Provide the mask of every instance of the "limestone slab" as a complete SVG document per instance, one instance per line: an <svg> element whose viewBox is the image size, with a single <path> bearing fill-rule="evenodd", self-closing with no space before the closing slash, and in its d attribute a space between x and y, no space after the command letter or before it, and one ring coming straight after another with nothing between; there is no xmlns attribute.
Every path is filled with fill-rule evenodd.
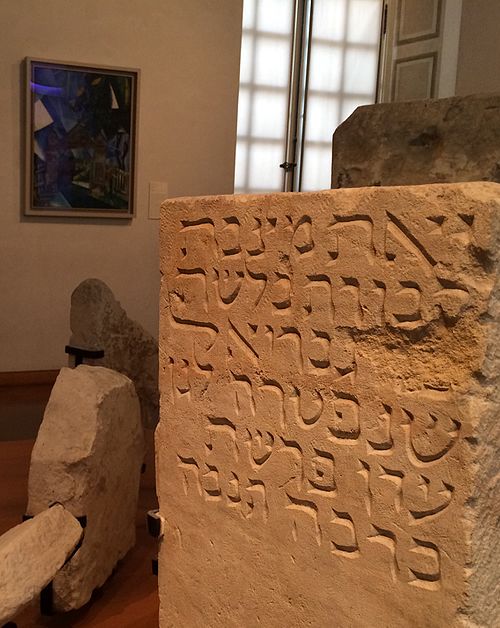
<svg viewBox="0 0 500 628"><path fill-rule="evenodd" d="M386 103L359 107L333 134L332 188L349 187L403 185L444 182L487 181L500 182L500 94L491 94L397 103Z"/></svg>
<svg viewBox="0 0 500 628"><path fill-rule="evenodd" d="M70 319L71 333L70 344L88 349L104 349L105 354L98 364L125 374L133 381L140 400L144 427L153 427L157 424L159 408L158 377L158 346L156 340L138 323L128 317L126 312L107 285L99 279L87 279L78 285L72 294Z"/></svg>
<svg viewBox="0 0 500 628"><path fill-rule="evenodd" d="M498 387L500 186L490 183L340 190L319 193L179 199L163 204L161 231L162 269L160 351L161 418L156 434L160 512L166 523L160 555L160 626L220 627L287 626L401 628L499 625L498 465L500 392Z"/></svg>
<svg viewBox="0 0 500 628"><path fill-rule="evenodd" d="M55 505L10 530L0 537L0 625L14 617L26 605L31 602L52 579L63 565L80 540L83 532L81 525L71 514L60 505Z"/></svg>
<svg viewBox="0 0 500 628"><path fill-rule="evenodd" d="M56 610L65 611L80 607L88 601L94 589L102 585L109 576L117 563L135 543L135 525L140 473L143 457L143 438L139 403L133 384L126 376L106 368L82 365L75 369L63 368L54 385L32 453L28 487L28 514L36 514L55 502L59 502L75 516L86 518L85 534L81 546L71 559L58 573L53 582L54 606Z"/></svg>

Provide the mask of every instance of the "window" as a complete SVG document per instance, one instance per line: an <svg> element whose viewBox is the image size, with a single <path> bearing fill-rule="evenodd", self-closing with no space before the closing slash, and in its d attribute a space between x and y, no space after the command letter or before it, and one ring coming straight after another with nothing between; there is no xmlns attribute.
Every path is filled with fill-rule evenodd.
<svg viewBox="0 0 500 628"><path fill-rule="evenodd" d="M331 164L331 142L333 131L358 105L371 103L375 100L382 0L244 0L235 180L235 193L330 188Z"/></svg>
<svg viewBox="0 0 500 628"><path fill-rule="evenodd" d="M292 44L294 0L244 0L243 25L241 56L235 179L235 193L281 191L283 183L283 172L278 166L284 159L286 147L287 115L290 86L290 63Z"/></svg>

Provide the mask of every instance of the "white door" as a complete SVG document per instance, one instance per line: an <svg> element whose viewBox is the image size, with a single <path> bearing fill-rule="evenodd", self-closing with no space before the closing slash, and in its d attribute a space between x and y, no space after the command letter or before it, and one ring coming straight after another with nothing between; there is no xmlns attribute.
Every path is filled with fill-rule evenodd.
<svg viewBox="0 0 500 628"><path fill-rule="evenodd" d="M379 102L403 101L443 97L454 95L458 52L462 0L385 0L381 64L378 98Z"/></svg>

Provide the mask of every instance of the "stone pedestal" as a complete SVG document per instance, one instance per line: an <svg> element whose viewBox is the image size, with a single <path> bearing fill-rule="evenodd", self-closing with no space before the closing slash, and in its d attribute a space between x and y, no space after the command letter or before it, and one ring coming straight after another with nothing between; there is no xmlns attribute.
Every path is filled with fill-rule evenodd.
<svg viewBox="0 0 500 628"><path fill-rule="evenodd" d="M161 420L157 430L158 492L166 528L160 554L161 626L291 626L397 628L492 625L498 617L499 538L496 523L499 509L498 462L500 393L498 383L500 185L472 184L342 190L321 193L181 199L163 204L161 236Z"/></svg>
<svg viewBox="0 0 500 628"><path fill-rule="evenodd" d="M433 100L378 104L359 107L335 132L333 140L332 188L347 187L403 185L444 182L485 181L500 182L500 94L489 94Z"/></svg>

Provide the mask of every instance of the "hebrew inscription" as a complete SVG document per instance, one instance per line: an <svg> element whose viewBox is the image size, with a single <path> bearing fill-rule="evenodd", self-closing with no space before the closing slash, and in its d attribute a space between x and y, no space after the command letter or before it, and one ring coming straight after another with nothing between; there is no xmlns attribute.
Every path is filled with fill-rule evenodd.
<svg viewBox="0 0 500 628"><path fill-rule="evenodd" d="M175 493L171 515L176 547L182 531L182 508L222 527L207 531L212 548L237 543L238 536L261 538L262 548L306 572L312 557L319 586L339 588L338 578L370 591L365 604L383 608L382 592L396 600L393 612L403 626L436 626L458 613L467 586L468 530L464 520L470 497L477 416L471 406L471 390L482 382L481 367L492 317L487 311L495 280L491 233L496 186L476 185L370 191L358 190L311 194L190 200L169 204L163 223L162 343L161 356L162 421L157 438L164 464L160 472L160 500L165 506ZM341 626L396 625L344 617L349 604L333 595L329 611ZM266 625L279 625L288 612L268 609L260 618ZM404 598L417 607L406 619L398 609ZM163 496L161 472L170 475Z"/></svg>

